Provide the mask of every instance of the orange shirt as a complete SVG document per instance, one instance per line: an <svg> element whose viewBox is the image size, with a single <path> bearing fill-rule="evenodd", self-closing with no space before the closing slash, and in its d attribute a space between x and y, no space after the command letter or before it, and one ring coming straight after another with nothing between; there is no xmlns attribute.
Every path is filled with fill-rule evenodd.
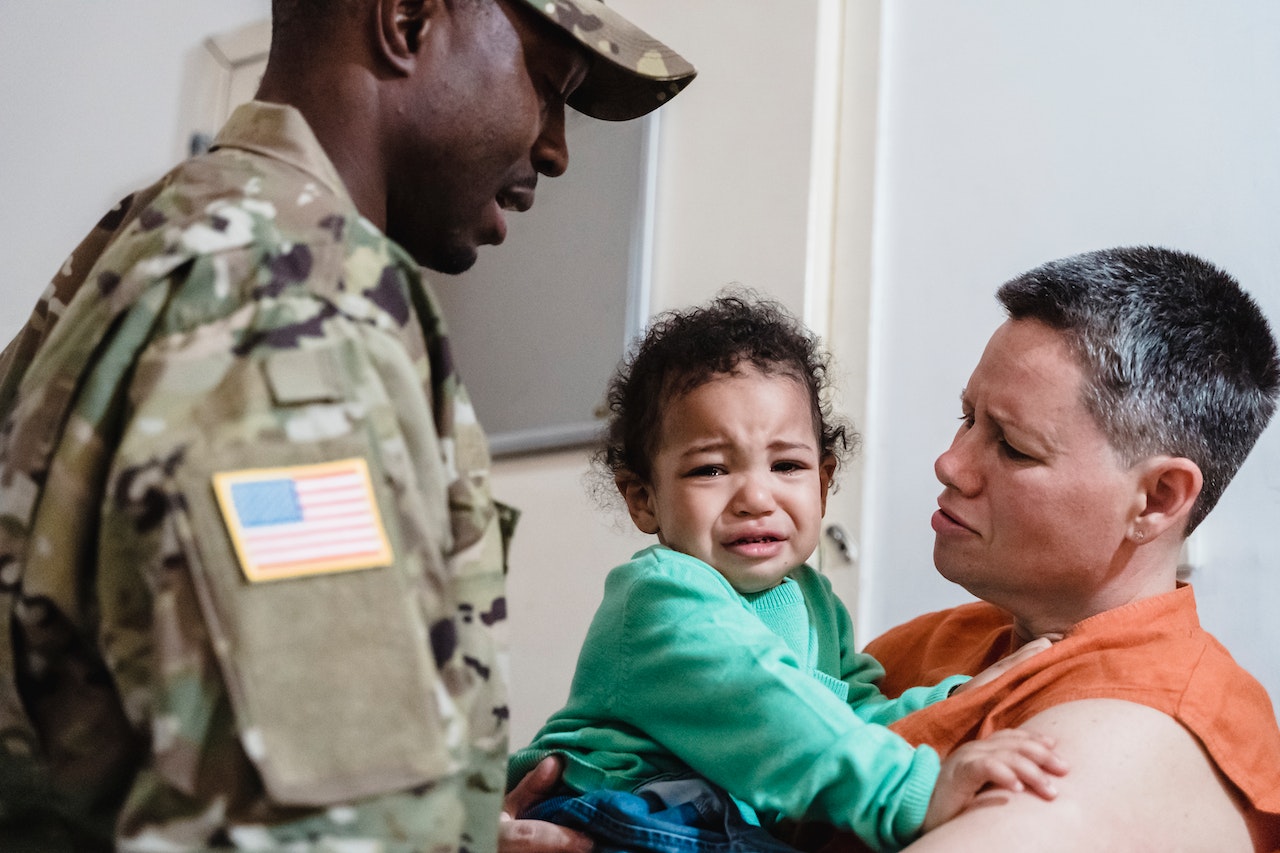
<svg viewBox="0 0 1280 853"><path fill-rule="evenodd" d="M1149 706L1174 718L1199 739L1222 774L1236 786L1248 805L1247 816L1261 851L1280 851L1280 732L1270 700L1261 685L1234 661L1224 647L1199 625L1193 591L1185 584L1175 591L1107 611L1078 623L1064 639L995 682L958 695L907 716L890 727L914 744L929 743L945 756L953 747L999 729L1015 727L1049 707L1081 699L1112 698ZM1008 613L981 602L922 616L877 638L865 649L886 667L881 688L889 697L912 685L933 683L956 672L974 674L1019 646Z"/></svg>

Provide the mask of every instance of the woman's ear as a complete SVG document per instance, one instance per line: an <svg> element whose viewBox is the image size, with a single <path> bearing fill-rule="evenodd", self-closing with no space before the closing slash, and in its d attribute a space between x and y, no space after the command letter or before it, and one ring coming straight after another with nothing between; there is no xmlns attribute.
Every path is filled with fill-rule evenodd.
<svg viewBox="0 0 1280 853"><path fill-rule="evenodd" d="M381 56L397 71L406 76L411 74L427 29L440 12L441 0L379 0L375 3L377 19L377 48Z"/></svg>
<svg viewBox="0 0 1280 853"><path fill-rule="evenodd" d="M1142 469L1139 473L1139 510L1131 525L1130 537L1139 542L1150 541L1171 530L1181 538L1184 534L1188 519L1200 493L1203 483L1203 473L1194 462L1184 457L1157 456L1140 463Z"/></svg>
<svg viewBox="0 0 1280 853"><path fill-rule="evenodd" d="M652 487L630 471L622 471L615 475L615 483L627 506L628 511L633 522L640 531L647 534L656 534L660 532L656 514L656 508Z"/></svg>

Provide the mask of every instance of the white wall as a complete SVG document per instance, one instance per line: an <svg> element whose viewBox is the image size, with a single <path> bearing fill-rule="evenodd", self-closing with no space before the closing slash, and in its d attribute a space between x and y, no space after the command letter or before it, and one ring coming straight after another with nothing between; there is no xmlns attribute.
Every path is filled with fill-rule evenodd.
<svg viewBox="0 0 1280 853"><path fill-rule="evenodd" d="M0 193L0 254L5 264L4 309L0 314L0 340L6 341L24 324L33 303L70 251L108 209L128 192L157 178L186 151L186 130L202 105L196 78L207 61L203 38L269 16L270 0L191 0L170 3L153 0L13 0L0 5Z"/></svg>
<svg viewBox="0 0 1280 853"><path fill-rule="evenodd" d="M998 283L1043 261L1092 248L1135 243L1165 244L1201 254L1236 275L1280 328L1280 6L1263 0L1077 0L1071 3L1028 3L1021 0L894 0L884 5L873 315L877 338L868 440L867 557L872 578L863 591L864 637L920 612L964 600L964 593L939 578L932 569L929 521L939 489L929 463L949 443L958 413L958 395L989 334L1002 318L992 296ZM1280 514L1280 426L1273 424L1201 532L1204 566L1193 576L1204 622L1280 699L1280 543L1274 535Z"/></svg>

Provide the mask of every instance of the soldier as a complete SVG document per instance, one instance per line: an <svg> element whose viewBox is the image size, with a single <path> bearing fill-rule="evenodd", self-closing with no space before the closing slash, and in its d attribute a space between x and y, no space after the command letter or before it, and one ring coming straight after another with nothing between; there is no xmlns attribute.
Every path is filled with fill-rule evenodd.
<svg viewBox="0 0 1280 853"><path fill-rule="evenodd" d="M538 174L554 177L565 171L564 106L614 121L643 115L679 92L695 75L689 63L594 0L274 0L271 57L256 101L236 110L212 148L110 211L64 264L0 363L0 848L45 851L242 849L432 851L495 849L506 756L506 696L498 666L504 622L504 552L515 514L489 497L487 445L451 361L445 326L419 264L448 274L469 268L479 246L503 241L504 211L530 208Z"/></svg>

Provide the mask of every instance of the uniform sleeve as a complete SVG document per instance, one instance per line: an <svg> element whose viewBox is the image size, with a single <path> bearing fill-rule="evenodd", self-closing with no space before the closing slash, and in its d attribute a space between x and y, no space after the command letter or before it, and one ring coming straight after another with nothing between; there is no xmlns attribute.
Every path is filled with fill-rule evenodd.
<svg viewBox="0 0 1280 853"><path fill-rule="evenodd" d="M168 717L155 717L148 687L161 677L152 664L154 581L173 568L159 560L112 560L111 546L141 530L152 536L165 512L165 493L148 480L111 485L109 474L125 424L134 365L182 268L183 256L156 250L163 235L150 234L129 243L108 262L94 268L94 288L79 290L24 369L12 362L3 384L16 395L5 401L7 438L4 444L0 560L12 573L0 598L11 616L13 677L23 692L23 708L40 736L43 763L27 787L46 801L50 813L33 825L73 833L100 833L88 846L98 847L112 833L128 779L145 786L156 778L146 750L152 745L162 751L182 738ZM217 679L215 666L185 684L189 699L201 683ZM12 708L3 709L0 724L10 731ZM134 263L141 253L151 253L149 265ZM120 517L112 512L126 503L131 507ZM87 263L75 271L83 277Z"/></svg>
<svg viewBox="0 0 1280 853"><path fill-rule="evenodd" d="M782 641L749 613L721 577L707 567L682 560L677 566L636 577L625 594L619 630L615 632L617 660L625 661L618 707L621 718L643 729L700 773L757 809L797 818L819 819L851 829L879 849L896 849L917 835L938 773L938 757L929 747L915 749L885 728L862 721L828 689L804 671Z"/></svg>

